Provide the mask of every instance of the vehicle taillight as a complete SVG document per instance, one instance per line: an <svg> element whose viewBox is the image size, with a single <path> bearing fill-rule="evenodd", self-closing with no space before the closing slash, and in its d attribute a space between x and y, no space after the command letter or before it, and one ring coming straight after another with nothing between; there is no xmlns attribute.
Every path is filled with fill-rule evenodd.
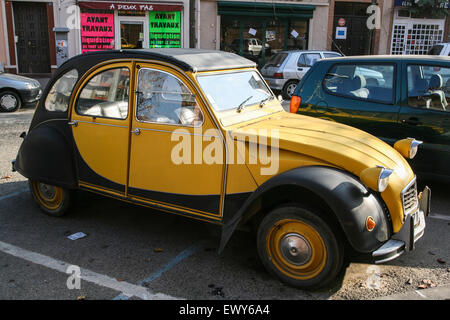
<svg viewBox="0 0 450 320"><path fill-rule="evenodd" d="M297 113L298 110L300 106L301 102L301 97L297 96L292 96L291 100L290 101L290 112L293 113Z"/></svg>
<svg viewBox="0 0 450 320"><path fill-rule="evenodd" d="M283 73L277 73L279 72L273 74L273 78L275 78L282 79L283 77Z"/></svg>

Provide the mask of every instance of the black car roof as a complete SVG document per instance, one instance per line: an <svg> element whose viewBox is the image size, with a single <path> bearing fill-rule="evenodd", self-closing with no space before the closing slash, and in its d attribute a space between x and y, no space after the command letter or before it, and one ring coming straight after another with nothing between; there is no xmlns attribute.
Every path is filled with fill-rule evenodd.
<svg viewBox="0 0 450 320"><path fill-rule="evenodd" d="M163 61L171 63L181 68L185 71L192 71L194 72L251 67L256 67L256 63L233 53L215 50L174 48L155 48L153 49L126 49L120 50L100 51L78 55L68 60L64 65L65 68L81 64L87 64L92 66L101 62L114 59L126 58L147 59Z"/></svg>

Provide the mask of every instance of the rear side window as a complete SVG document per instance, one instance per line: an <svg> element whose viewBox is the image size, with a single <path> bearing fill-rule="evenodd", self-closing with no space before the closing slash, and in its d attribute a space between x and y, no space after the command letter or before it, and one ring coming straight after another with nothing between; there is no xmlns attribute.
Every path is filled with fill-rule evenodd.
<svg viewBox="0 0 450 320"><path fill-rule="evenodd" d="M46 98L45 102L45 106L46 110L51 111L56 111L63 112L67 111L71 94L74 87L77 81L78 77L78 72L75 68L66 73L61 76L53 85L50 90Z"/></svg>
<svg viewBox="0 0 450 320"><path fill-rule="evenodd" d="M280 67L285 60L288 55L287 53L277 53L270 58L266 65L266 67L270 67L268 66L275 67Z"/></svg>
<svg viewBox="0 0 450 320"><path fill-rule="evenodd" d="M312 66L315 62L321 59L321 57L319 53L310 53L306 54L301 54L297 63L299 67L308 67Z"/></svg>
<svg viewBox="0 0 450 320"><path fill-rule="evenodd" d="M372 100L370 101L385 103L394 103L394 81L395 69L394 65L362 64L337 64L332 67L326 75L323 82L325 90L333 94L355 99Z"/></svg>
<svg viewBox="0 0 450 320"><path fill-rule="evenodd" d="M129 69L124 67L107 70L99 73L89 80L80 93L77 103L77 113L84 115L96 117L101 117L117 119L126 119L128 115L129 87L130 77Z"/></svg>

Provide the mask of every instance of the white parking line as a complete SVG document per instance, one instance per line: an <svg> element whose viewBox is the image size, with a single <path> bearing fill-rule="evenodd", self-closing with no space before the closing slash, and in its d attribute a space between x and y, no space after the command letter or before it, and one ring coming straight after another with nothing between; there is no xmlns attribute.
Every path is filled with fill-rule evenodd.
<svg viewBox="0 0 450 320"><path fill-rule="evenodd" d="M123 281L119 281L111 277L91 271L87 269L81 268L81 272L80 279L108 288L115 290L122 293L122 295L130 297L133 296L146 300L168 300L181 299L179 298L161 293L155 293L144 287ZM72 264L59 260L34 252L0 241L0 251L11 255L31 262L66 274L67 268L72 265Z"/></svg>

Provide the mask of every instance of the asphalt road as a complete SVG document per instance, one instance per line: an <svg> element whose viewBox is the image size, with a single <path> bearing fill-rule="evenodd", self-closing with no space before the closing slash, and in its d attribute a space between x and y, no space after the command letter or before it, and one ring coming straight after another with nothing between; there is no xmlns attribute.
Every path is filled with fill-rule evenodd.
<svg viewBox="0 0 450 320"><path fill-rule="evenodd" d="M240 232L235 235L222 255L217 254L220 230L216 226L86 193L78 193L76 205L68 216L61 218L47 217L37 208L28 192L26 179L17 173L12 173L10 161L14 158L21 142L20 133L27 130L34 110L24 109L12 114L0 114L0 299L134 299L177 299L236 300L287 299L291 300L344 299L375 299L415 292L420 286L446 288L450 285L450 201L447 195L448 185L433 184L432 210L444 219L428 218L425 236L417 243L416 250L386 264L377 266L357 261L349 261L338 280L329 288L319 291L303 291L286 286L268 274L259 261L255 248L255 240L251 234ZM69 240L67 236L81 231L87 235L79 240ZM79 269L82 274L78 289L76 274ZM450 299L448 290L439 298Z"/></svg>

